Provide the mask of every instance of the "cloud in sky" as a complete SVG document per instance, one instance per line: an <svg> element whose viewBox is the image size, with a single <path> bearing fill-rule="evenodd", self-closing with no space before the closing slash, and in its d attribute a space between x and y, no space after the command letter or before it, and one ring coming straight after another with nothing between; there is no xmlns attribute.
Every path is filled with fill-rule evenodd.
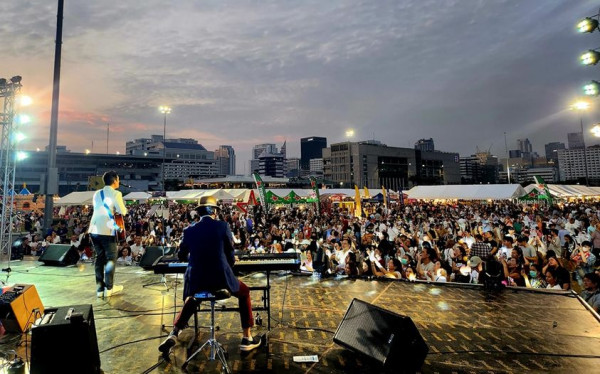
<svg viewBox="0 0 600 374"><path fill-rule="evenodd" d="M600 33L577 35L574 30L575 21L598 11L595 1L437 1L431 0L399 1L179 1L171 3L154 0L139 2L106 0L101 2L65 2L58 142L77 152L96 143L98 153L105 151L106 123L110 122L110 149L124 151L125 141L162 133L162 117L156 107L166 103L174 109L168 118L167 137L194 137L209 150L224 144L233 145L238 156L238 174L243 172L253 144L288 141L288 156L299 156L299 138L314 135L326 136L329 142L342 141L346 128L355 128L355 140L378 139L391 146L411 146L420 138L434 137L437 149L472 154L477 146L504 155L504 131L512 148L517 138L529 137L538 152L549 141L566 141L566 133L578 131L579 115L565 109L586 80L600 79L598 68L579 66L577 59L582 51L599 46ZM35 0L26 2L1 2L0 12L7 21L0 25L2 76L23 75L24 90L37 100L32 112L37 119L30 143L32 149L48 144L57 2ZM588 123L599 122L600 110L595 109L584 117Z"/></svg>

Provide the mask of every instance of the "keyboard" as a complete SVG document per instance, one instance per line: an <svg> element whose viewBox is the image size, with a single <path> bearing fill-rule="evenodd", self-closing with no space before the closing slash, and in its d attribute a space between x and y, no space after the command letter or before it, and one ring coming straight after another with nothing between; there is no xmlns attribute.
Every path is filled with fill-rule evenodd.
<svg viewBox="0 0 600 374"><path fill-rule="evenodd" d="M282 254L271 254L249 255L243 255L235 263L233 268L235 271L246 272L262 271L299 270L300 266L300 253L284 253ZM188 263L186 262L161 262L155 263L154 270L154 274L162 274L185 273Z"/></svg>

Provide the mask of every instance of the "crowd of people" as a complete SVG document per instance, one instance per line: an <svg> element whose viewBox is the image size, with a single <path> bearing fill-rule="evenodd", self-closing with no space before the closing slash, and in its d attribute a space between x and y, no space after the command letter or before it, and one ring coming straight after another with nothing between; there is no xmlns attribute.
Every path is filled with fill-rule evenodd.
<svg viewBox="0 0 600 374"><path fill-rule="evenodd" d="M375 277L442 282L481 283L494 287L507 286L570 290L574 286L597 312L600 307L599 275L600 255L600 203L580 202L535 206L504 202L437 204L421 202L385 207L381 204L367 205L360 218L341 206L317 213L316 206L272 206L267 212L260 206L250 207L246 213L230 205L222 205L219 218L230 225L237 255L269 253L299 252L302 260L301 271L325 277L345 276L370 278ZM194 206L171 202L155 203L130 204L125 220L127 239L119 244L119 264L129 265L136 264L149 246L164 246L178 248L184 229L199 218ZM39 255L52 243L70 244L79 250L83 261L93 257L93 248L86 234L92 212L88 207L70 207L65 209L51 230L43 233L41 213L22 214L20 224L28 233L18 248L23 254Z"/></svg>

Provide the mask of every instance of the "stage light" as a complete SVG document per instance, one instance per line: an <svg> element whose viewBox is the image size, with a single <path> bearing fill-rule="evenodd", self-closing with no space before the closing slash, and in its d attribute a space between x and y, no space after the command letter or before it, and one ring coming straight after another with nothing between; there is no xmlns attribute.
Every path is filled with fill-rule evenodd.
<svg viewBox="0 0 600 374"><path fill-rule="evenodd" d="M26 152L20 151L16 153L16 157L17 161L21 161L27 158L28 156Z"/></svg>
<svg viewBox="0 0 600 374"><path fill-rule="evenodd" d="M19 101L21 106L27 106L32 104L32 100L31 97L25 95L21 95L23 96L20 96Z"/></svg>
<svg viewBox="0 0 600 374"><path fill-rule="evenodd" d="M22 125L27 124L31 122L31 118L29 115L25 114L20 114L17 119L18 123Z"/></svg>
<svg viewBox="0 0 600 374"><path fill-rule="evenodd" d="M592 81L584 85L583 87L585 95L592 96L598 96L600 92L600 82L593 80Z"/></svg>
<svg viewBox="0 0 600 374"><path fill-rule="evenodd" d="M595 137L600 137L600 123L594 125L591 130L590 130Z"/></svg>
<svg viewBox="0 0 600 374"><path fill-rule="evenodd" d="M5 88L7 83L7 80L4 78L0 78L0 89Z"/></svg>
<svg viewBox="0 0 600 374"><path fill-rule="evenodd" d="M171 113L171 108L168 106L160 106L159 109L160 112L164 114L168 114Z"/></svg>
<svg viewBox="0 0 600 374"><path fill-rule="evenodd" d="M17 84L21 82L22 78L21 76L14 76L11 78L11 82L14 84Z"/></svg>
<svg viewBox="0 0 600 374"><path fill-rule="evenodd" d="M26 139L26 138L25 134L21 133L22 132L18 132L14 134L14 141L18 143Z"/></svg>
<svg viewBox="0 0 600 374"><path fill-rule="evenodd" d="M594 50L588 50L588 51L581 55L580 59L583 65L596 65L600 60L600 53Z"/></svg>
<svg viewBox="0 0 600 374"><path fill-rule="evenodd" d="M577 28L578 32L583 33L591 33L598 28L599 23L598 20L588 17L586 17L586 18L582 20L577 24Z"/></svg>
<svg viewBox="0 0 600 374"><path fill-rule="evenodd" d="M85 152L86 155L90 154L92 152L88 149L86 149Z"/></svg>

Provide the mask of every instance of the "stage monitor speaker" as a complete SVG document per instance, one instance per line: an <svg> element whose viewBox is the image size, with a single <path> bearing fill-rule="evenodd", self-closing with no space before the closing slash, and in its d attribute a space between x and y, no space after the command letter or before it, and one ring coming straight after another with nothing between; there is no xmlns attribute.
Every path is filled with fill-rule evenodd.
<svg viewBox="0 0 600 374"><path fill-rule="evenodd" d="M79 260L80 257L78 252L75 248L70 245L64 244L53 244L49 246L39 258L38 261L42 262L46 265L51 266L64 266L76 264Z"/></svg>
<svg viewBox="0 0 600 374"><path fill-rule="evenodd" d="M394 372L412 372L419 371L428 352L428 347L418 331L411 318L391 312L355 298L351 303L333 338L334 342L354 351L361 353L373 359L381 364L387 369L394 369Z"/></svg>
<svg viewBox="0 0 600 374"><path fill-rule="evenodd" d="M22 284L16 284L5 291L0 297L0 322L7 332L26 332L36 319L44 313L44 308L34 285Z"/></svg>
<svg viewBox="0 0 600 374"><path fill-rule="evenodd" d="M100 373L101 363L99 353L92 305L86 304L48 309L39 323L33 326L31 340L31 352L30 373Z"/></svg>
<svg viewBox="0 0 600 374"><path fill-rule="evenodd" d="M154 264L159 258L163 256L163 246L150 246L145 249L145 251L140 260L139 264L143 269L148 270L152 270ZM174 253L175 247L164 247L164 256L170 255Z"/></svg>

